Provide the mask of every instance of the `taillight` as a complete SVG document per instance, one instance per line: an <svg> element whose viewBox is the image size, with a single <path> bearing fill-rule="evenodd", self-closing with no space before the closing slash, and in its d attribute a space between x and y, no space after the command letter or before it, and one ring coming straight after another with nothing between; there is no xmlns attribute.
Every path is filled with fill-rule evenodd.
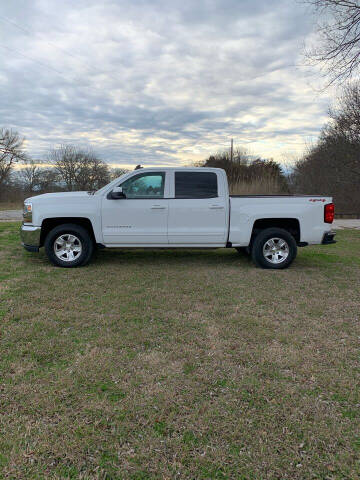
<svg viewBox="0 0 360 480"><path fill-rule="evenodd" d="M327 223L333 223L334 219L335 210L334 203L328 203L330 204L326 204L324 208L324 222Z"/></svg>

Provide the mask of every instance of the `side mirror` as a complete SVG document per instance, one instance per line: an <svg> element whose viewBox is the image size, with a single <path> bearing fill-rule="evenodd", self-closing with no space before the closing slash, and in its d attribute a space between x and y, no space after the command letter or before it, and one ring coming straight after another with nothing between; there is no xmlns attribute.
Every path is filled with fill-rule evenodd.
<svg viewBox="0 0 360 480"><path fill-rule="evenodd" d="M112 191L111 192L111 198L115 200L119 199L123 199L127 197L126 196L123 191L122 187L114 187Z"/></svg>

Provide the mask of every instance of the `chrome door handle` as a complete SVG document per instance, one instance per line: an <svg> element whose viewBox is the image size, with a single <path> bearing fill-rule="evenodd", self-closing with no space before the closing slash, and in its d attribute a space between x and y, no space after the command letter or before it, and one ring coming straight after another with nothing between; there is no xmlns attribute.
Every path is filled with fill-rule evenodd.
<svg viewBox="0 0 360 480"><path fill-rule="evenodd" d="M218 205L212 205L208 207L211 209L224 209L224 206Z"/></svg>
<svg viewBox="0 0 360 480"><path fill-rule="evenodd" d="M158 210L162 209L166 209L166 206L156 205L154 205L150 208L153 209L160 209Z"/></svg>

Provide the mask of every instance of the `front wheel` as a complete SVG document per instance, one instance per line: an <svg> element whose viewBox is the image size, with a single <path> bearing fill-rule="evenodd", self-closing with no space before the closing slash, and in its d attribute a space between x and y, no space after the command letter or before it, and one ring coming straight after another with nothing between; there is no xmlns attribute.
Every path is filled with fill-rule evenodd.
<svg viewBox="0 0 360 480"><path fill-rule="evenodd" d="M50 261L56 266L67 268L83 266L87 264L90 260L94 250L94 243L88 231L80 225L72 224L64 224L56 227L49 232L45 240L45 251Z"/></svg>
<svg viewBox="0 0 360 480"><path fill-rule="evenodd" d="M253 243L252 250L252 259L257 266L267 269L283 269L289 267L296 257L297 253L297 246L294 237L286 230L279 228L267 228L269 229L262 230L256 237Z"/></svg>

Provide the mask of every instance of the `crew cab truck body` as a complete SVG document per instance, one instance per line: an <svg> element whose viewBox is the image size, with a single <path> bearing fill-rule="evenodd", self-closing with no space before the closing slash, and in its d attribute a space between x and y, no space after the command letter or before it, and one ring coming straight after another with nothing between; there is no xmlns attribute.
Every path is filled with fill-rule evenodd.
<svg viewBox="0 0 360 480"><path fill-rule="evenodd" d="M96 192L71 192L46 194L28 198L24 203L24 220L21 229L22 244L26 250L35 252L44 246L50 261L57 266L68 267L82 266L89 262L95 247L105 248L235 248L240 252L251 254L255 263L264 268L280 269L289 266L296 257L297 246L334 243L334 232L330 231L334 215L334 207L331 197L313 196L230 196L225 170L212 168L146 168L127 173Z"/></svg>

